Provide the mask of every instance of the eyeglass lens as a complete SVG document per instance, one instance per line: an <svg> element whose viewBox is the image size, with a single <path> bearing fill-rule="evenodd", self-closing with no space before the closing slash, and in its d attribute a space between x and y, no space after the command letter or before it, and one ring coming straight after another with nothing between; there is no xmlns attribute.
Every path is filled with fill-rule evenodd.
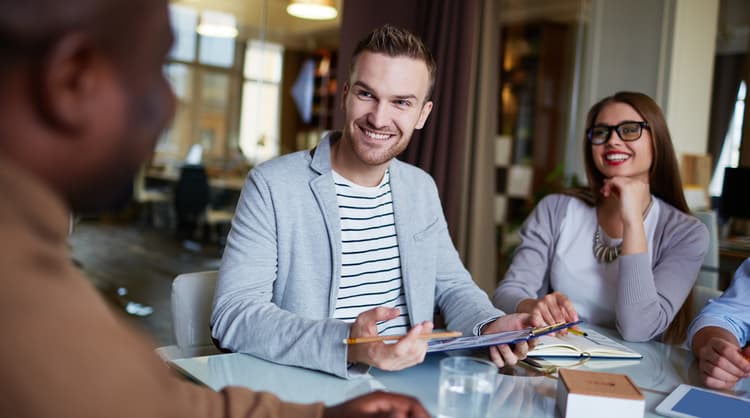
<svg viewBox="0 0 750 418"><path fill-rule="evenodd" d="M625 141L633 141L639 139L642 133L643 126L637 122L626 122L615 126L594 126L591 130L591 141L596 144L601 144L606 142L610 137L612 130L615 130L620 138Z"/></svg>

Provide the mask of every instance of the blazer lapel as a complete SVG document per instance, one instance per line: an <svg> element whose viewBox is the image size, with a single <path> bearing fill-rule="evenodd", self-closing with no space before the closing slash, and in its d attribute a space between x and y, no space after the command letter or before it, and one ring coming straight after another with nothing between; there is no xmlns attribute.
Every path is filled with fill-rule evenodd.
<svg viewBox="0 0 750 418"><path fill-rule="evenodd" d="M409 188L403 183L398 160L394 160L389 167L392 198L395 226L400 257L403 283L406 301L409 313L410 324L414 326L414 314L418 298L413 298L417 293L416 284L416 280L410 280L410 274L413 269L414 257L419 255L414 253L414 236L413 224L410 220L410 216L414 215L414 209L412 203L413 199L409 194Z"/></svg>
<svg viewBox="0 0 750 418"><path fill-rule="evenodd" d="M320 175L310 181L310 188L318 204L326 226L332 258L331 263L331 280L329 292L329 318L334 314L340 280L341 270L341 244L340 221L336 193L331 169L330 158L330 134L323 137L320 143L313 152L310 167ZM320 260L321 263L328 260Z"/></svg>

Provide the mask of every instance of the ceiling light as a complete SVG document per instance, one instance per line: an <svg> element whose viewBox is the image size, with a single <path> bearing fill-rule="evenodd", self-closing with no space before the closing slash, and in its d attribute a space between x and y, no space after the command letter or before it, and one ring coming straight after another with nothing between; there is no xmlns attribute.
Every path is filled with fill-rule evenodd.
<svg viewBox="0 0 750 418"><path fill-rule="evenodd" d="M238 36L238 31L235 17L230 14L214 11L203 11L201 14L200 22L196 30L202 35L206 36L224 38L234 38Z"/></svg>
<svg viewBox="0 0 750 418"><path fill-rule="evenodd" d="M292 0L286 10L290 15L304 19L319 20L327 20L337 18L337 11L331 0Z"/></svg>

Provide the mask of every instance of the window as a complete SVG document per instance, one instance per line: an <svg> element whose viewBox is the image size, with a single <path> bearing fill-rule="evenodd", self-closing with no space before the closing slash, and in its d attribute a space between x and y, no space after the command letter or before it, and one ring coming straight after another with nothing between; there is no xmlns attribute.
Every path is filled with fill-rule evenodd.
<svg viewBox="0 0 750 418"><path fill-rule="evenodd" d="M280 96L283 53L283 49L281 45L257 41L250 41L246 48L243 78L242 100L240 126L240 147L247 160L254 164L273 158L279 154L280 136Z"/></svg>
<svg viewBox="0 0 750 418"><path fill-rule="evenodd" d="M155 164L178 165L183 161L189 149L195 144L201 144L204 164L223 165L242 151L247 162L257 163L278 155L280 135L280 98L283 50L282 46L253 40L239 43L236 38L217 36L216 21L235 27L236 18L230 14L205 10L201 12L189 6L170 4L170 13L175 35L175 41L164 69L177 97L177 108L173 123L163 134L157 146Z"/></svg>
<svg viewBox="0 0 750 418"><path fill-rule="evenodd" d="M737 167L739 163L741 139L742 139L743 119L747 89L747 84L743 80L738 90L734 110L719 158L709 186L709 192L711 196L720 196L722 189L724 177L724 171L726 167Z"/></svg>

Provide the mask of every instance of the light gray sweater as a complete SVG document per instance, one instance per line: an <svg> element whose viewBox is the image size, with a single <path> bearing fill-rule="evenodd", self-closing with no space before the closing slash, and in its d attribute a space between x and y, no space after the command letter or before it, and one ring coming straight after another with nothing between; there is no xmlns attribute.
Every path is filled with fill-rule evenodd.
<svg viewBox="0 0 750 418"><path fill-rule="evenodd" d="M651 263L648 252L620 256L615 262L620 263L617 283L615 312L617 329L626 341L647 341L659 337L666 329L686 299L697 278L709 241L707 228L696 218L680 211L663 201L659 200L660 210L653 242L653 259ZM537 206L520 229L521 243L514 254L512 263L494 294L493 301L495 305L508 312L514 312L519 302L524 299L540 297L554 290L550 288L550 269L563 222L571 196L556 194L545 197ZM580 256L593 258L593 251Z"/></svg>

